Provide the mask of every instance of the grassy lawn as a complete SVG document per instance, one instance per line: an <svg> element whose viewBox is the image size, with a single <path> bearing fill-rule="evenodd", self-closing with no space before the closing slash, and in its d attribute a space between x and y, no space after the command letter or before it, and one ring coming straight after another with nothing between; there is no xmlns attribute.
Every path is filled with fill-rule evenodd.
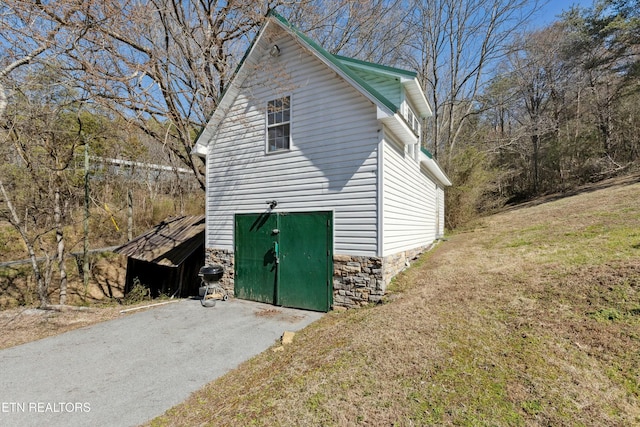
<svg viewBox="0 0 640 427"><path fill-rule="evenodd" d="M490 216L454 235L394 280L392 297L385 304L343 312L332 312L297 335L293 344L278 352L268 350L194 394L190 399L149 424L153 426L182 425L413 425L510 426L555 425L613 426L640 425L640 185L637 178L628 182Z"/></svg>

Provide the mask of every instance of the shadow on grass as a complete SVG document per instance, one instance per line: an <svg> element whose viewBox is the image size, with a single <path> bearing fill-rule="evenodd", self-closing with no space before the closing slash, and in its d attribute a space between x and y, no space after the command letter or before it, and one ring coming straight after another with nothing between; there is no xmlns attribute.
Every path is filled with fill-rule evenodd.
<svg viewBox="0 0 640 427"><path fill-rule="evenodd" d="M606 179L598 182L585 184L581 186L560 192L537 197L532 200L520 200L507 204L502 211L511 211L540 205L546 203L555 201L569 197L593 192L612 187L630 185L640 183L640 173L635 173L631 175Z"/></svg>
<svg viewBox="0 0 640 427"><path fill-rule="evenodd" d="M112 302L119 302L124 296L124 280L126 269L126 261L123 261L124 257L112 255L107 256L97 255L92 255L90 259L90 274L88 287L84 289L82 263L76 258L70 257L67 267L67 303L73 305L88 305ZM0 267L0 309L4 309L19 306L32 306L39 302L33 271L29 264L17 264ZM47 291L51 303L57 303L59 296L59 276L55 270Z"/></svg>
<svg viewBox="0 0 640 427"><path fill-rule="evenodd" d="M0 309L18 305L29 305L37 301L37 296L35 292L35 288L31 282L30 284L31 272L30 268L22 266L13 267L3 267L0 271Z"/></svg>

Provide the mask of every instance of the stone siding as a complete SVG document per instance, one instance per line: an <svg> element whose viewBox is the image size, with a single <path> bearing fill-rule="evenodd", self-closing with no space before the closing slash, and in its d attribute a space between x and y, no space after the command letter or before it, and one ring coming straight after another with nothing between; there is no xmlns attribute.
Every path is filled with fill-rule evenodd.
<svg viewBox="0 0 640 427"><path fill-rule="evenodd" d="M334 306L340 306L349 308L367 304L370 302L377 302L381 300L385 290L386 285L383 278L383 259L375 257L339 255L334 255L333 260L334 275L333 276L333 302Z"/></svg>
<svg viewBox="0 0 640 427"><path fill-rule="evenodd" d="M341 255L333 255L333 307L340 307L353 308L373 303L377 303L381 301L392 278L409 266L411 262L424 252L430 249L432 245L401 252L385 257L376 257ZM206 264L211 265L215 264L220 265L225 269L220 284L233 296L234 280L234 254L228 250L212 249L206 249Z"/></svg>
<svg viewBox="0 0 640 427"><path fill-rule="evenodd" d="M334 275L333 279L334 289L334 306L352 308L369 304L380 302L386 291L388 285L393 277L409 266L411 261L414 260L431 246L425 246L383 257L370 257L339 255L334 255Z"/></svg>
<svg viewBox="0 0 640 427"><path fill-rule="evenodd" d="M220 265L224 268L223 276L219 283L228 292L230 296L234 296L234 276L235 272L234 265L234 255L231 251L219 249L206 249L206 254L205 265Z"/></svg>

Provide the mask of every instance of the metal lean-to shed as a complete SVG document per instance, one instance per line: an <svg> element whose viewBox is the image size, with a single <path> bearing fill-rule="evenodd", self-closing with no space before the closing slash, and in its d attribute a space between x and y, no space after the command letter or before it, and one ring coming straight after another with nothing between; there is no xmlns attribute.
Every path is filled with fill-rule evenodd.
<svg viewBox="0 0 640 427"><path fill-rule="evenodd" d="M127 256L127 268L125 288L125 293L129 292L133 286L136 278L151 291L151 295L155 297L161 294L183 297L198 295L199 280L198 273L203 264L204 256L204 243L205 221L204 215L168 218L153 228L114 250L114 252Z"/></svg>

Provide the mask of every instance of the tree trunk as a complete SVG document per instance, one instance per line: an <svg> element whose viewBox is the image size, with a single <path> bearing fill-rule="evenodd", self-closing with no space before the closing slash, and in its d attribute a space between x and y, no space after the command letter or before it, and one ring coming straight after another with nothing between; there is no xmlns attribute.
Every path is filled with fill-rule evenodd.
<svg viewBox="0 0 640 427"><path fill-rule="evenodd" d="M62 221L62 212L59 188L56 188L54 196L54 219L56 231L57 253L57 259L60 277L59 302L62 306L66 304L67 292L67 274L64 260L65 250L65 245Z"/></svg>
<svg viewBox="0 0 640 427"><path fill-rule="evenodd" d="M2 117L8 103L6 93L3 86L1 80L0 83L0 118Z"/></svg>
<svg viewBox="0 0 640 427"><path fill-rule="evenodd" d="M89 205L90 199L89 176L89 146L87 141L85 141L84 154L84 207L83 230L83 275L84 297L86 298L88 293L89 275L89 220L90 214Z"/></svg>
<svg viewBox="0 0 640 427"><path fill-rule="evenodd" d="M52 280L53 264L52 260L47 251L40 247L41 251L43 254L45 259L44 263L44 267L42 270L42 286L38 290L39 295L41 302L40 306L43 307L48 306L50 303L48 293L50 284Z"/></svg>
<svg viewBox="0 0 640 427"><path fill-rule="evenodd" d="M133 198L132 191L129 187L127 194L127 203L128 207L127 212L127 235L128 241L133 240Z"/></svg>
<svg viewBox="0 0 640 427"><path fill-rule="evenodd" d="M33 271L41 307L49 304L48 293L48 282L43 278L38 264L34 246L23 227L15 209L3 184L2 180L0 180L0 191L8 208L10 215L9 219L11 224L19 233L27 248Z"/></svg>
<svg viewBox="0 0 640 427"><path fill-rule="evenodd" d="M533 175L532 184L532 189L534 194L537 194L539 186L539 142L540 138L537 129L532 136L532 146L533 150L532 161L532 171Z"/></svg>

